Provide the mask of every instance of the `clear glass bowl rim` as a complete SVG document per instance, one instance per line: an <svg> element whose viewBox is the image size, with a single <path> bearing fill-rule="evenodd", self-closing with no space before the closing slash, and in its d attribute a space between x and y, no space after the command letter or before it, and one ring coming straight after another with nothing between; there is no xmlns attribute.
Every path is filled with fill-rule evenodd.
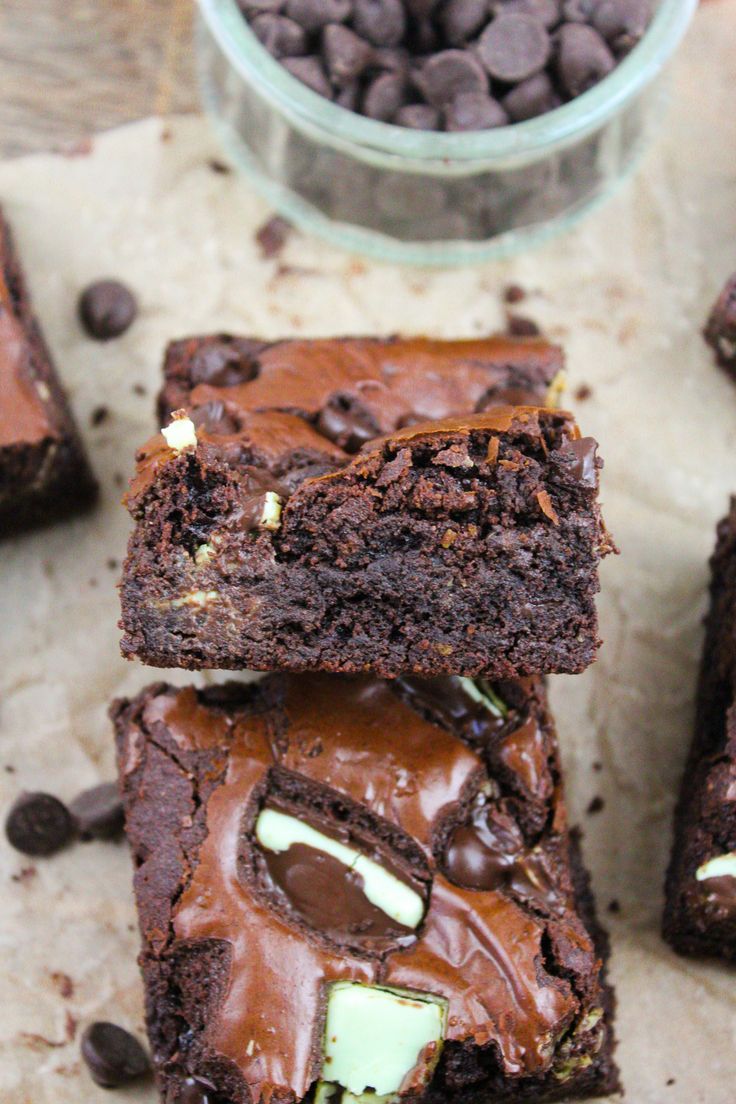
<svg viewBox="0 0 736 1104"><path fill-rule="evenodd" d="M362 147L410 162L473 161L491 162L521 155L539 154L602 125L655 78L682 39L699 0L661 0L642 40L608 77L576 99L546 114L528 121L486 131L455 133L424 132L375 121L338 106L309 89L272 58L253 34L235 0L198 0L200 11L217 42L243 80L254 85L296 125L321 133L325 140L356 148Z"/></svg>

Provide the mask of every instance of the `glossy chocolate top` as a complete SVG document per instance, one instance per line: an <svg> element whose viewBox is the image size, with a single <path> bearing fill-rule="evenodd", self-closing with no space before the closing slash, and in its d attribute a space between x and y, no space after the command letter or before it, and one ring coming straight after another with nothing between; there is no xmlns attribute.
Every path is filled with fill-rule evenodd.
<svg viewBox="0 0 736 1104"><path fill-rule="evenodd" d="M557 971L547 973L549 922L595 976L595 949L575 914L564 843L564 811L556 786L549 790L546 830L530 839L514 820L509 784L494 776L491 760L505 738L515 736L515 749L506 770L522 770L517 790L533 786L540 771L548 779L557 749L543 707L541 685L530 683L525 706L512 712L506 734L489 711L487 730L475 714L472 747L456 734L453 718L463 713L456 700L447 710L447 727L427 719L437 712L438 686L432 686L424 703L420 681L409 690L370 678L338 679L321 676L275 677L265 680L264 698L274 704L251 715L209 707L191 690L165 688L147 701L142 720L148 731L166 729L183 751L226 749L227 773L207 802L207 831L192 875L173 911L174 940L222 940L231 948L229 984L206 1029L206 1044L238 1065L255 1098L287 1087L299 1100L319 1073L319 1042L327 983L341 978L441 994L449 1000L448 1039L495 1045L508 1074L542 1074L552 1066L555 1044L586 1010L569 982ZM419 881L427 871L431 884L424 920L410 938L346 949L334 936L330 919L298 872L289 907L265 887L253 829L260 809L286 790L316 807L321 831L334 801L356 812L356 821L384 842L375 854L396 871L414 865ZM347 873L341 864L324 864L318 879L323 890ZM306 858L314 877L314 855L291 854L290 870ZM333 829L338 840L353 831L345 817ZM355 906L354 886L341 887L348 911ZM289 879L289 870L270 865L274 881ZM449 698L457 698L457 680L445 680ZM129 747L128 769L135 769L137 756ZM539 761L542 741L546 748L547 770Z"/></svg>
<svg viewBox="0 0 736 1104"><path fill-rule="evenodd" d="M15 311L10 292L0 270L0 446L37 443L48 437L56 435L54 426L47 409L47 405L39 388L46 385L34 379L32 371L32 352L28 336Z"/></svg>

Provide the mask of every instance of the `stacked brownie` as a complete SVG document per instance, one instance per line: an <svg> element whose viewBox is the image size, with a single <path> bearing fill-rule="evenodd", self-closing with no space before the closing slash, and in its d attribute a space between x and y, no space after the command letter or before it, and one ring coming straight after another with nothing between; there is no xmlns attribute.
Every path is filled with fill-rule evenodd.
<svg viewBox="0 0 736 1104"><path fill-rule="evenodd" d="M0 210L0 537L86 508L95 498L96 486L59 380L32 308L26 283L7 223Z"/></svg>
<svg viewBox="0 0 736 1104"><path fill-rule="evenodd" d="M607 953L574 833L566 824L557 739L541 676L587 667L598 645L594 600L598 562L611 548L596 502L600 461L569 415L548 406L559 388L561 353L540 340L444 342L354 339L273 343L217 335L170 346L159 408L164 430L141 450L127 502L135 522L122 582L124 653L157 666L270 669L259 683L232 682L202 690L159 683L112 707L127 828L133 850L148 1022L162 1098L168 1104L480 1104L602 1095L616 1089L612 994L604 976Z"/></svg>

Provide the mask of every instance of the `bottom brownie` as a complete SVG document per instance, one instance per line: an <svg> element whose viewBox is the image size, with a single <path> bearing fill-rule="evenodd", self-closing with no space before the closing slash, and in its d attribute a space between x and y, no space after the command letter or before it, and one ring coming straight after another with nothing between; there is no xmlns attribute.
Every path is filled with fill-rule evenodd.
<svg viewBox="0 0 736 1104"><path fill-rule="evenodd" d="M598 1095L616 1090L612 993L605 980L606 941L595 920L592 898L575 837L567 830L556 736L541 683L531 681L494 684L454 677L433 681L274 675L252 686L235 683L200 691L158 684L112 707L128 836L133 850L149 1031L162 1098L169 1104L363 1104L543 1101Z"/></svg>
<svg viewBox="0 0 736 1104"><path fill-rule="evenodd" d="M719 525L715 552L712 559L711 604L706 624L706 636L699 682L695 734L688 760L675 817L675 840L667 878L663 935L680 953L717 955L736 960L736 631L736 502L733 498L729 514Z"/></svg>

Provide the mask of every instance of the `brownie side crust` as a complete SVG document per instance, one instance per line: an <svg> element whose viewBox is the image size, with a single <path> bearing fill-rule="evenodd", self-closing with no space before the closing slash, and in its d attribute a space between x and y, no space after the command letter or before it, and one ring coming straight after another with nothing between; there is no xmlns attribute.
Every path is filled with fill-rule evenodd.
<svg viewBox="0 0 736 1104"><path fill-rule="evenodd" d="M85 509L94 501L97 489L65 396L32 308L26 283L8 224L0 210L0 393L0 537Z"/></svg>
<svg viewBox="0 0 736 1104"><path fill-rule="evenodd" d="M732 499L729 513L718 525L715 551L711 560L710 604L698 687L695 730L675 814L675 839L665 887L664 936L682 954L713 955L736 960L736 499Z"/></svg>
<svg viewBox="0 0 736 1104"><path fill-rule="evenodd" d="M467 418L393 428L387 437L367 443L352 461L345 448L356 448L355 409L349 426L326 438L317 421L306 420L307 398L300 410L252 411L223 398L215 403L204 388L205 405L191 408L192 447L174 454L160 436L142 450L127 504L136 521L122 580L123 653L157 666L357 671L369 669L388 677L407 671L429 675L456 673L509 677L549 671L579 672L593 660L598 643L595 604L598 560L612 549L596 503L599 469L595 441L582 440L570 415L536 408L494 408ZM270 402L274 385L265 374L228 389L241 395L262 382ZM269 493L280 501L276 519L257 520ZM407 418L402 391L395 412Z"/></svg>
<svg viewBox="0 0 736 1104"><path fill-rule="evenodd" d="M597 923L576 839L566 828L556 737L540 682L495 684L476 684L472 698L463 679L378 681L274 675L255 686L235 684L198 691L154 684L132 701L117 702L112 708L128 834L133 852L148 1025L162 1100L175 1104L203 1085L217 1104L310 1101L328 1066L322 1060L326 991L346 979L412 993L431 992L450 1001L445 1038L439 1057L400 1097L423 1104L570 1099L609 1093L619 1086L613 1058L613 999L603 971L608 947ZM276 805L369 852L412 884L427 883L424 918L414 933L369 938L359 924L338 935L303 919L297 881L285 882L291 896L269 882L255 828L263 811ZM330 896L339 903L343 886L332 884ZM393 737L398 724L406 735L400 748Z"/></svg>

